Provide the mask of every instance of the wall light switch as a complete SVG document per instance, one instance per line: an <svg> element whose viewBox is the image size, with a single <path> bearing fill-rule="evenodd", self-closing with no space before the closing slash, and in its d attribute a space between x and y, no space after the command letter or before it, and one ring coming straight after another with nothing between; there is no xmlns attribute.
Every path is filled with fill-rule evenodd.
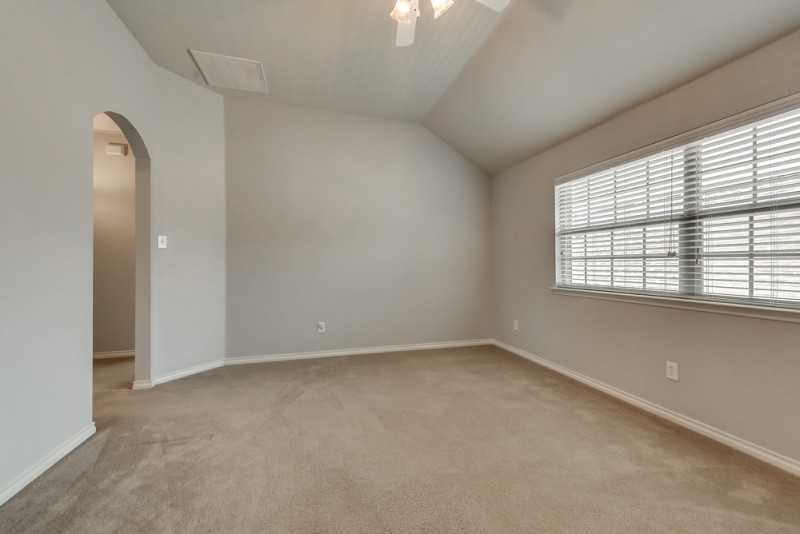
<svg viewBox="0 0 800 534"><path fill-rule="evenodd" d="M513 321L513 329L514 331L518 331L519 329L519 321L515 319Z"/></svg>
<svg viewBox="0 0 800 534"><path fill-rule="evenodd" d="M167 247L167 236L163 235L159 235L157 239L157 244L158 248L162 249L166 249Z"/></svg>

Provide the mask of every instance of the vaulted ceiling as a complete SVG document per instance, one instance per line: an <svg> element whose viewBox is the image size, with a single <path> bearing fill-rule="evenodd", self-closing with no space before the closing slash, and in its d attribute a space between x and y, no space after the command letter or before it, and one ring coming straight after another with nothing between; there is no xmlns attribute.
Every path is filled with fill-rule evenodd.
<svg viewBox="0 0 800 534"><path fill-rule="evenodd" d="M188 52L189 48L258 60L264 64L270 89L266 97L221 90L217 92L291 105L420 122L492 175L627 108L654 97L784 35L800 27L799 0L514 0L504 12L499 14L471 0L458 0L444 16L434 21L428 1L420 1L422 12L414 45L403 49L394 46L396 24L388 15L394 0L107 0L156 63L199 84L205 84Z"/></svg>

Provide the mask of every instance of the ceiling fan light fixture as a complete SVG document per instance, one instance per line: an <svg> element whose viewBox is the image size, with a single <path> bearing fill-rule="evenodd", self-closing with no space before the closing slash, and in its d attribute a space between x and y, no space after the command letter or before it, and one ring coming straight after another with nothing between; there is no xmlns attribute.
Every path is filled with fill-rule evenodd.
<svg viewBox="0 0 800 534"><path fill-rule="evenodd" d="M420 0L396 0L396 4L390 15L394 20L398 21L395 45L399 47L406 47L413 44L417 19L420 15L419 4ZM430 0L434 14L434 18L438 18L454 4L454 0ZM478 2L496 11L501 11L509 4L510 0L475 0Z"/></svg>
<svg viewBox="0 0 800 534"><path fill-rule="evenodd" d="M390 14L391 18L392 18L400 23L407 24L411 22L412 15L412 11L411 0L397 0L396 4L394 8Z"/></svg>
<svg viewBox="0 0 800 534"><path fill-rule="evenodd" d="M434 14L434 18L437 19L453 5L453 0L431 0L431 4L433 8Z"/></svg>

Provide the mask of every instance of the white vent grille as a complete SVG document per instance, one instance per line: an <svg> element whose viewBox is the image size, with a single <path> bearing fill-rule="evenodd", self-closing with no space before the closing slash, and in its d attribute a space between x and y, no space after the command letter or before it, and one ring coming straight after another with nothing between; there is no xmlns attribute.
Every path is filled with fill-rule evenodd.
<svg viewBox="0 0 800 534"><path fill-rule="evenodd" d="M262 64L258 61L232 57L223 55L193 50L189 50L208 85L224 88L267 94L268 88Z"/></svg>

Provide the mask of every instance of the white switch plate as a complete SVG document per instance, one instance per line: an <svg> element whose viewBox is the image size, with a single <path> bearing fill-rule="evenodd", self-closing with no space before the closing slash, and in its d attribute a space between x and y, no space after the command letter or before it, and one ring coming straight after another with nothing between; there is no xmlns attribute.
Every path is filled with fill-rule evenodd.
<svg viewBox="0 0 800 534"><path fill-rule="evenodd" d="M515 331L519 331L519 321L515 319L513 321L513 330Z"/></svg>
<svg viewBox="0 0 800 534"><path fill-rule="evenodd" d="M326 323L324 322L318 322L317 325L317 329L318 333L325 333L326 331Z"/></svg>
<svg viewBox="0 0 800 534"><path fill-rule="evenodd" d="M679 369L678 364L673 362L667 361L666 364L666 377L671 380L678 381L679 379Z"/></svg>
<svg viewBox="0 0 800 534"><path fill-rule="evenodd" d="M165 249L167 248L167 244L168 240L167 241L167 236L163 235L159 235L157 239L157 244L158 248Z"/></svg>

